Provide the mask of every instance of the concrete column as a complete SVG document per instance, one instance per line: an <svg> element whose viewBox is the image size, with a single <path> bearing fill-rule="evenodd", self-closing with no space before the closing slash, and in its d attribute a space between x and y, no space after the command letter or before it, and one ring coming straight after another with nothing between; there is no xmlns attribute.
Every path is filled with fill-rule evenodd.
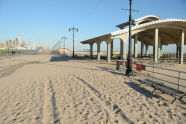
<svg viewBox="0 0 186 124"><path fill-rule="evenodd" d="M110 62L111 58L111 42L108 42L107 45L107 62Z"/></svg>
<svg viewBox="0 0 186 124"><path fill-rule="evenodd" d="M147 55L148 53L148 49L149 45L146 44L145 54Z"/></svg>
<svg viewBox="0 0 186 124"><path fill-rule="evenodd" d="M181 39L180 48L180 62L178 63L183 64L184 54L184 41L185 37L185 33L182 29L181 35Z"/></svg>
<svg viewBox="0 0 186 124"><path fill-rule="evenodd" d="M177 43L176 46L176 58L179 58L179 48Z"/></svg>
<svg viewBox="0 0 186 124"><path fill-rule="evenodd" d="M180 45L179 43L178 52L178 56L180 59L181 53L181 44ZM181 39L180 38L180 43L181 43Z"/></svg>
<svg viewBox="0 0 186 124"><path fill-rule="evenodd" d="M138 50L138 34L135 34L134 38L135 36L134 41L134 58L137 58L138 53L137 48Z"/></svg>
<svg viewBox="0 0 186 124"><path fill-rule="evenodd" d="M177 45L178 53L178 58L180 58L181 50L181 34L179 40L179 41Z"/></svg>
<svg viewBox="0 0 186 124"><path fill-rule="evenodd" d="M158 58L160 58L161 54L161 41L159 36L158 45Z"/></svg>
<svg viewBox="0 0 186 124"><path fill-rule="evenodd" d="M97 46L97 60L100 61L100 43L98 43Z"/></svg>
<svg viewBox="0 0 186 124"><path fill-rule="evenodd" d="M154 62L158 62L158 53L157 55L158 47L158 43L159 33L159 29L157 28L155 28L155 37L154 41L155 39L154 46L154 52L153 59L154 57Z"/></svg>
<svg viewBox="0 0 186 124"><path fill-rule="evenodd" d="M144 55L144 42L141 41L141 57L145 56Z"/></svg>
<svg viewBox="0 0 186 124"><path fill-rule="evenodd" d="M121 38L120 40L120 56L122 59L123 51L123 42Z"/></svg>
<svg viewBox="0 0 186 124"><path fill-rule="evenodd" d="M127 58L126 55L126 40L123 39L122 42L122 49L123 47L122 52L122 58L120 59L126 59Z"/></svg>
<svg viewBox="0 0 186 124"><path fill-rule="evenodd" d="M93 58L93 44L90 44L90 58Z"/></svg>
<svg viewBox="0 0 186 124"><path fill-rule="evenodd" d="M160 54L162 57L162 53L163 45L162 42L160 48L161 52Z"/></svg>
<svg viewBox="0 0 186 124"><path fill-rule="evenodd" d="M113 48L113 39L111 42L111 59L113 56L113 51L114 53Z"/></svg>

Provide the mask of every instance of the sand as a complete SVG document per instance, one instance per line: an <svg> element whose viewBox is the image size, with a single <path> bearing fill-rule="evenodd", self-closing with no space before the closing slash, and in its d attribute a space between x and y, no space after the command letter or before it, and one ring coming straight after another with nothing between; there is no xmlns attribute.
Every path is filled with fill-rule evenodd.
<svg viewBox="0 0 186 124"><path fill-rule="evenodd" d="M27 56L4 57L0 59L0 124L114 124L137 123L141 124L168 123L173 124L177 123L182 124L186 123L186 106L177 101L172 105L170 100L163 99L152 94L144 88L140 87L136 81L122 75L122 73L115 71L115 66L112 64L108 64L105 62L98 62L95 60L74 60L70 58L61 58L48 55L31 55Z"/></svg>

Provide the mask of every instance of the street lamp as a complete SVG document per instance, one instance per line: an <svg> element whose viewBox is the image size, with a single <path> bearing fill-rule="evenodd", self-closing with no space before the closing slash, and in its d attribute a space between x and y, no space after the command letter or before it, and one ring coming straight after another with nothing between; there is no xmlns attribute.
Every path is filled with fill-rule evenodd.
<svg viewBox="0 0 186 124"><path fill-rule="evenodd" d="M67 37L61 37L61 41L62 39L64 43L64 56L65 54L65 40L67 40Z"/></svg>
<svg viewBox="0 0 186 124"><path fill-rule="evenodd" d="M127 64L126 75L128 76L132 75L132 65L131 50L132 46L131 39L132 39L131 34L132 18L132 0L129 0L130 9L129 12L129 40L128 53Z"/></svg>
<svg viewBox="0 0 186 124"><path fill-rule="evenodd" d="M78 28L75 28L74 26L71 28L69 28L70 33L72 30L73 34L73 59L75 57L74 52L74 32L78 32Z"/></svg>

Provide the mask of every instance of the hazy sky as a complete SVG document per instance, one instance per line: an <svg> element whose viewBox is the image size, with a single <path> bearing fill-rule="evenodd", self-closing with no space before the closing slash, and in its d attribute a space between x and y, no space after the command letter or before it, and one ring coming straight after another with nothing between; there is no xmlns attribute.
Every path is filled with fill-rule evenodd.
<svg viewBox="0 0 186 124"><path fill-rule="evenodd" d="M10 39L12 40L16 38L19 34L23 40L28 40L32 44L39 45L52 46L59 40L61 36L67 36L66 46L71 49L72 43L72 33L68 31L69 28L74 26L79 28L79 32L75 34L75 38L76 50L82 50L89 47L85 45L80 44L79 42L93 37L118 30L115 26L123 22L128 20L128 12L120 9L129 7L129 0L0 0L0 43ZM152 14L156 15L163 19L168 18L182 18L186 19L186 0L133 0L133 9L141 10L138 14L134 14L132 18L136 18L147 15Z"/></svg>

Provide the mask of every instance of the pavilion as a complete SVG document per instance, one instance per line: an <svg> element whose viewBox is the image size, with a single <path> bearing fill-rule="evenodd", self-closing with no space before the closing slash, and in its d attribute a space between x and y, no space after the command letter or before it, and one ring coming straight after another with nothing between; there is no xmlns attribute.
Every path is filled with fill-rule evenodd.
<svg viewBox="0 0 186 124"><path fill-rule="evenodd" d="M163 45L176 44L176 54L179 59L179 63L183 65L184 55L184 46L186 43L186 39L185 35L186 29L186 19L165 19L161 20L158 16L153 15L150 15L135 19L132 22L132 26L131 31L132 37L134 40L134 51L134 56L132 57L136 58L138 53L137 54L138 41L142 42L141 43L141 55L145 54L144 53L144 48L146 48L146 53L147 51L149 46L153 46L153 60L154 62L158 62L159 57L160 58L162 47ZM106 41L107 45L107 60L109 63L113 54L113 40L116 39L120 39L120 51L121 57L122 59L126 59L127 55L127 50L128 40L129 34L128 36L129 27L128 29L129 22L126 22L115 26L121 29L120 30L106 34L80 42L83 44L89 44L90 46L90 57L93 57L93 44L96 43L97 45L97 59L100 60L100 46L101 42Z"/></svg>

